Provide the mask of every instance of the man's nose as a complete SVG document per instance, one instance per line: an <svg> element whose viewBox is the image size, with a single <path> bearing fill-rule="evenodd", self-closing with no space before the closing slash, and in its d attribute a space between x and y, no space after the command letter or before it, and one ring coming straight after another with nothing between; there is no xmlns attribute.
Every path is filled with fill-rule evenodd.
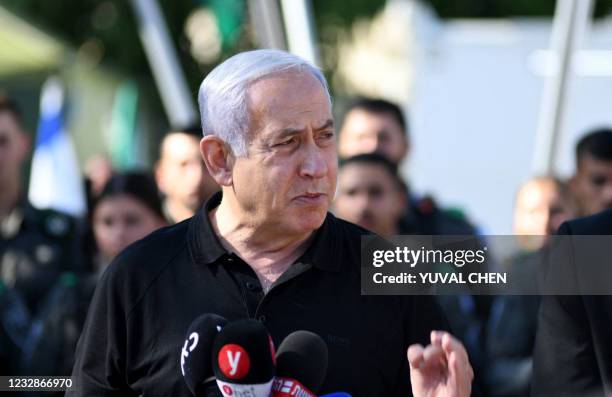
<svg viewBox="0 0 612 397"><path fill-rule="evenodd" d="M321 178L328 174L328 167L325 154L316 144L311 144L306 146L304 157L300 169L300 176L311 178Z"/></svg>
<svg viewBox="0 0 612 397"><path fill-rule="evenodd" d="M350 204L351 210L355 215L361 215L368 207L368 195L363 192L357 192L351 197Z"/></svg>

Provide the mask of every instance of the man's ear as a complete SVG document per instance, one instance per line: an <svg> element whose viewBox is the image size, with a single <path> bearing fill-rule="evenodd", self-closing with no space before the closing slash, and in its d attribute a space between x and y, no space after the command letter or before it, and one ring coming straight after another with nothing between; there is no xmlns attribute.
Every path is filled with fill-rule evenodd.
<svg viewBox="0 0 612 397"><path fill-rule="evenodd" d="M234 156L226 142L214 135L208 135L203 137L200 143L200 149L202 157L211 176L220 186L231 186L233 182L232 175L232 170L234 162Z"/></svg>

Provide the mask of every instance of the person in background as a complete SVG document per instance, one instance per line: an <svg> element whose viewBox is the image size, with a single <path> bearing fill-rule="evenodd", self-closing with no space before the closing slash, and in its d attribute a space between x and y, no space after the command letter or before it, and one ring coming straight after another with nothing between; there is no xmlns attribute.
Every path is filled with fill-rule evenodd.
<svg viewBox="0 0 612 397"><path fill-rule="evenodd" d="M383 236L397 235L399 231L399 223L405 208L405 196L396 165L380 154L373 153L371 154L362 154L347 158L341 162L338 175L338 184L337 193L333 205L333 211L338 217L354 223Z"/></svg>
<svg viewBox="0 0 612 397"><path fill-rule="evenodd" d="M382 99L358 98L349 103L345 111L339 134L338 149L339 158L343 159L360 154L379 153L385 157L399 168L410 152L411 147L410 143L408 122L399 106ZM410 189L408 184L404 184L406 209L402 218L399 231L403 234L444 235L472 235L477 233L474 227L459 211L439 208L432 196L417 197Z"/></svg>
<svg viewBox="0 0 612 397"><path fill-rule="evenodd" d="M533 350L535 343L540 296L534 293L539 290L539 282L543 261L551 236L555 234L562 223L574 217L576 212L575 203L566 183L554 177L546 176L531 178L521 186L516 196L514 216L514 233L517 237L520 251L509 259L507 269L513 280L520 280L520 290L514 295L499 296L494 300L487 336L487 357L489 364L486 370L486 381L489 395L496 397L520 397L529 395L533 369Z"/></svg>
<svg viewBox="0 0 612 397"><path fill-rule="evenodd" d="M30 140L23 127L20 111L15 103L6 98L0 98L0 278L6 286L15 288L22 294L30 310L35 310L39 299L43 296L62 270L71 269L77 266L76 255L78 248L75 231L76 221L70 216L53 210L34 208L27 200L26 193L22 188L22 167L28 156L30 148Z"/></svg>
<svg viewBox="0 0 612 397"><path fill-rule="evenodd" d="M384 156L398 167L410 152L410 144L408 134L408 126L402 111L397 105L381 99L358 98L351 102L346 110L341 128L338 146L338 153L340 158L346 158L365 153L378 153Z"/></svg>
<svg viewBox="0 0 612 397"><path fill-rule="evenodd" d="M30 138L24 128L21 112L16 103L7 97L0 96L0 374L5 375L29 375L28 369L23 362L24 355L30 347L31 336L34 321L44 309L46 298L63 272L76 270L80 265L80 260L75 218L53 210L34 208L27 199L22 183L22 168L28 157L30 149Z"/></svg>
<svg viewBox="0 0 612 397"><path fill-rule="evenodd" d="M99 196L94 200L90 216L97 253L93 262L96 273L101 273L117 254L130 244L144 237L157 229L166 225L159 193L152 177L147 174L138 172L129 172L115 175L107 182Z"/></svg>
<svg viewBox="0 0 612 397"><path fill-rule="evenodd" d="M528 252L538 251L558 229L562 223L576 215L576 204L572 197L567 184L557 178L549 176L531 178L520 187L516 197L513 219L514 225L514 235L518 236L521 249Z"/></svg>
<svg viewBox="0 0 612 397"><path fill-rule="evenodd" d="M570 187L578 200L580 216L588 216L612 207L612 128L601 128L593 131L584 136L577 144L575 153L576 171L570 182Z"/></svg>
<svg viewBox="0 0 612 397"><path fill-rule="evenodd" d="M112 164L109 158L103 154L96 154L88 159L85 166L86 190L87 191L88 199L98 196L108 181L112 176L114 172Z"/></svg>
<svg viewBox="0 0 612 397"><path fill-rule="evenodd" d="M199 143L202 136L201 129L196 127L170 131L163 139L160 145L159 159L155 167L155 177L159 190L164 194L163 211L169 223L177 223L191 217L213 193L219 190L218 186L209 174L202 160L199 149Z"/></svg>

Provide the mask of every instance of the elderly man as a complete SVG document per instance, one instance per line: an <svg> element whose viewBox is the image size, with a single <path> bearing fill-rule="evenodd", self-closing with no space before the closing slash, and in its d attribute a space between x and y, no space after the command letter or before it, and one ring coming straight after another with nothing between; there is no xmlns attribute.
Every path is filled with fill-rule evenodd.
<svg viewBox="0 0 612 397"><path fill-rule="evenodd" d="M193 319L203 313L216 313L230 320L256 318L266 326L276 344L295 329L314 331L326 341L330 355L328 372L321 393L343 390L358 396L401 396L414 395L467 396L470 392L472 372L464 347L446 332L430 332L442 325L437 308L429 297L369 297L360 295L359 260L360 236L367 232L328 213L336 183L337 157L330 103L326 82L320 71L298 57L277 50L259 50L235 55L213 70L201 84L199 98L204 136L199 147L209 172L222 189L189 221L161 230L128 248L108 269L95 293L85 329L78 347L74 374L79 396L106 395L189 396L180 374L179 356L185 332Z"/></svg>

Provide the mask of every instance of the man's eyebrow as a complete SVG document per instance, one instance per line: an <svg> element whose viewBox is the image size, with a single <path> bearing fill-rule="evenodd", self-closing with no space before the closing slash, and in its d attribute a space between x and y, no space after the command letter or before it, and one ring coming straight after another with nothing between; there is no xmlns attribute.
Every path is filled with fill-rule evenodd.
<svg viewBox="0 0 612 397"><path fill-rule="evenodd" d="M281 139L290 136L294 135L299 134L306 130L303 128L293 128L289 127L283 129L279 131L278 135L275 136L276 139ZM315 127L314 130L317 131L325 130L334 127L334 121L331 119L326 120L320 127Z"/></svg>
<svg viewBox="0 0 612 397"><path fill-rule="evenodd" d="M334 123L333 119L328 119L322 126L318 127L315 128L316 131L318 131L332 128L334 127Z"/></svg>

